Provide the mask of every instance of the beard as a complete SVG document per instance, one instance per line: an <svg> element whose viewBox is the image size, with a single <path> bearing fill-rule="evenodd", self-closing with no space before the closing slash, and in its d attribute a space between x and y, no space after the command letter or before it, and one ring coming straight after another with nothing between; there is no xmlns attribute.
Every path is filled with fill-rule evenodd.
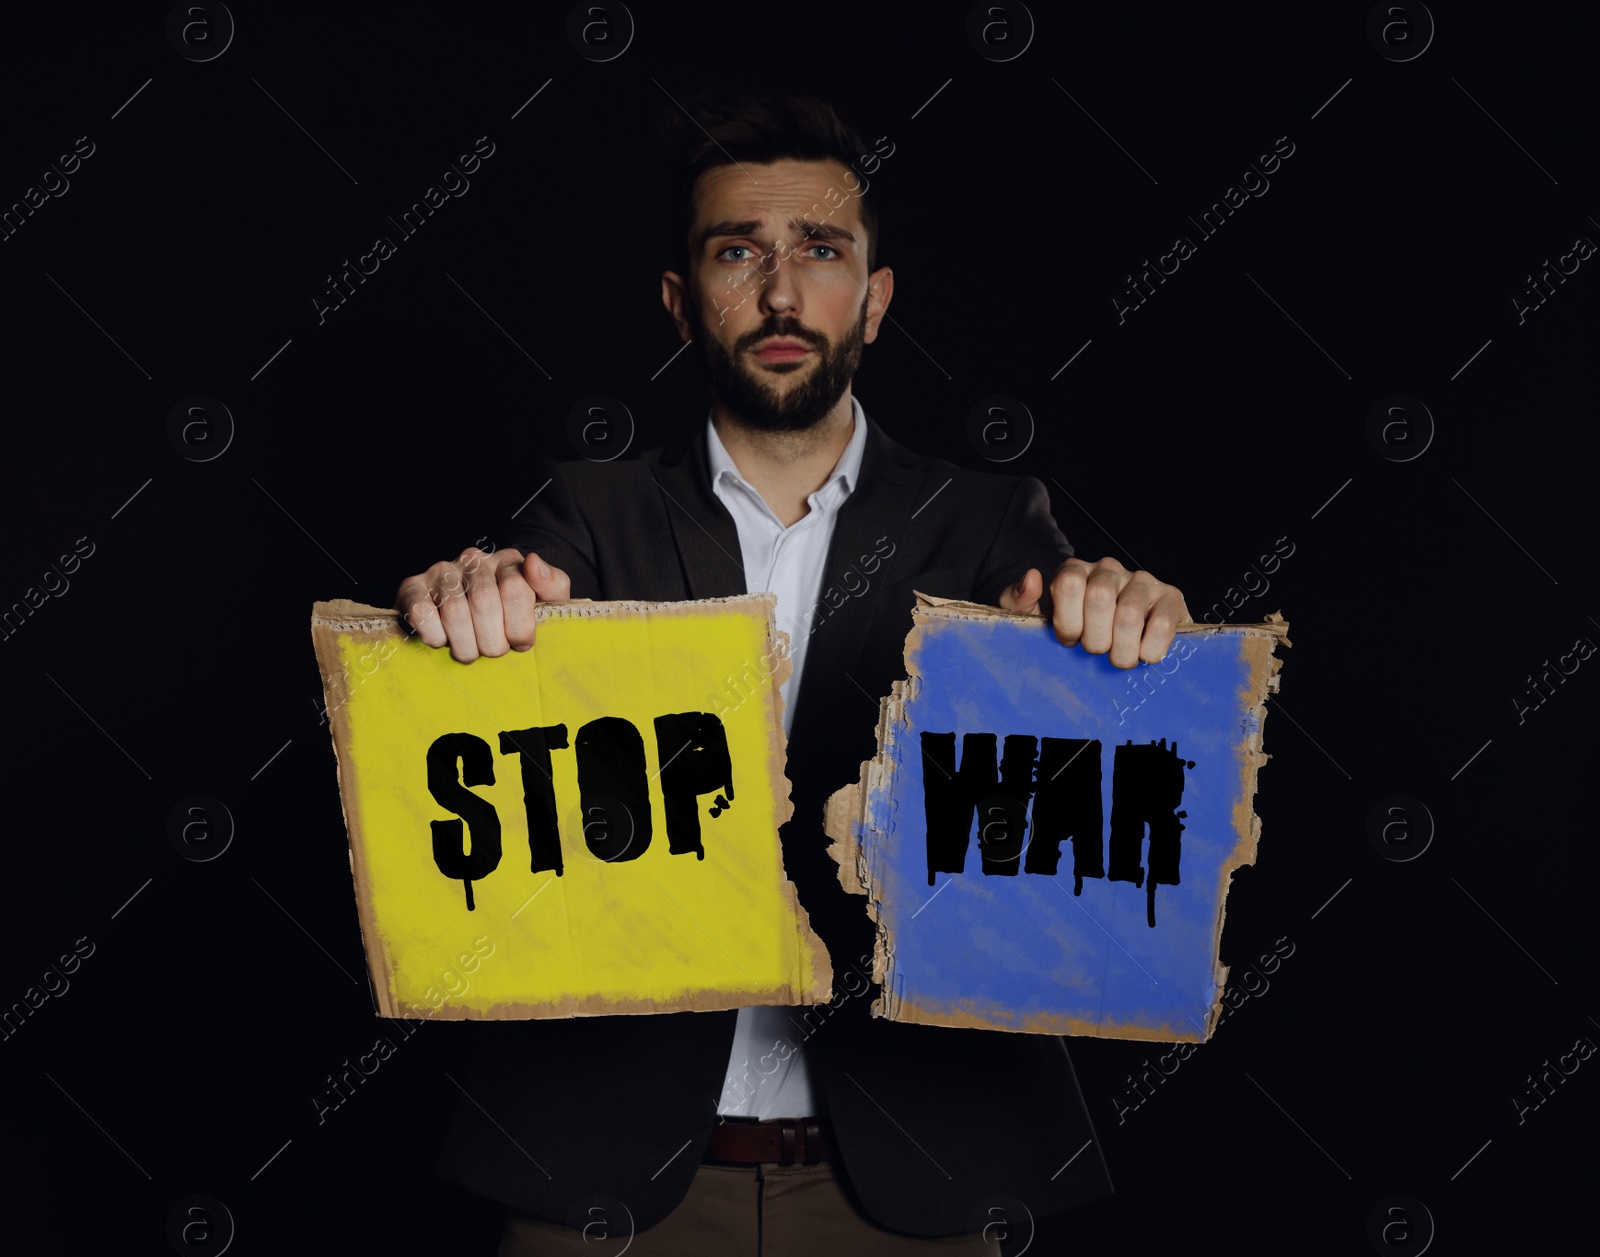
<svg viewBox="0 0 1600 1257"><path fill-rule="evenodd" d="M857 371L863 351L868 299L864 297L857 325L837 344L792 320L773 314L761 327L737 339L730 352L707 328L696 303L694 313L704 348L702 356L714 394L748 426L768 432L802 432L813 428L834 408ZM750 366L747 351L758 342L776 337L791 338L805 344L815 358L757 367ZM767 374L809 373L797 386L780 392Z"/></svg>

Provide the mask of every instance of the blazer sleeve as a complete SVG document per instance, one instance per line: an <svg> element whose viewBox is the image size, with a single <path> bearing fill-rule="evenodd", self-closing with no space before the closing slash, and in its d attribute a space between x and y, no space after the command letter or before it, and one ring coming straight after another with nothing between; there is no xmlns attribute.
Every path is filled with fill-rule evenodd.
<svg viewBox="0 0 1600 1257"><path fill-rule="evenodd" d="M549 481L515 522L505 544L526 553L535 552L550 565L565 572L570 577L572 598L601 598L594 537L580 509L567 470L569 465L545 459L540 468L540 476Z"/></svg>
<svg viewBox="0 0 1600 1257"><path fill-rule="evenodd" d="M990 547L980 563L974 594L975 600L986 605L996 605L1002 592L1022 577L1030 567L1039 569L1046 583L1065 560L1074 556L1074 551L1051 514L1048 495L1041 481L1033 477L1020 477L1017 481Z"/></svg>

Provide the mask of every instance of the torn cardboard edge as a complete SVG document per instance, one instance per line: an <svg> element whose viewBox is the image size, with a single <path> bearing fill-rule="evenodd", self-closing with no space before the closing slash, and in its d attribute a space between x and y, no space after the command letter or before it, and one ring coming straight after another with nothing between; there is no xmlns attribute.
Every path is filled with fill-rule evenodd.
<svg viewBox="0 0 1600 1257"><path fill-rule="evenodd" d="M540 1003L500 1003L485 1011L448 1006L420 1010L391 997L393 971L376 919L353 756L350 752L351 727L347 707L352 691L338 641L346 633L382 652L378 666L415 635L398 610L341 599L314 602L310 624L334 747L336 774L364 950L377 1014L387 1018L424 1016L437 1019L533 1019L694 1011L718 1011L747 1006L742 994L697 988L692 998L663 1002L569 995ZM808 991L788 990L793 1006L831 1002L833 990L831 955L813 927L784 864L779 828L793 816L792 786L786 774L785 702L781 687L793 672L790 636L776 625L776 595L764 592L686 601L592 600L539 601L534 608L535 627L548 620L585 619L624 613L663 617L689 616L709 607L759 607L766 626L767 657L778 663L768 678L773 717L768 729L767 767L774 804L773 843L783 881L777 893L793 912L799 953L811 957L812 986Z"/></svg>
<svg viewBox="0 0 1600 1257"><path fill-rule="evenodd" d="M881 853L887 835L868 818L870 799L888 784L899 731L906 727L905 703L916 694L922 680L912 662L927 625L940 622L1003 619L1036 624L1041 617L914 591L913 626L907 635L903 657L908 677L892 682L890 694L880 700L876 756L862 763L858 781L835 792L825 806L825 829L841 885L847 892L865 896L875 935L872 979L881 989L871 1006L872 1016L910 1023L1002 1029L975 1013L927 1011L903 999L901 978L894 968L893 942L881 913L875 874L856 830L871 834L873 851ZM1290 647L1288 621L1276 611L1257 624L1213 625L1191 622L1178 625L1174 633L1213 636L1225 633L1242 637L1250 675L1239 697L1252 704L1245 710L1251 726L1242 746L1239 799L1232 818L1237 843L1221 865L1213 969L1216 997L1209 1008L1203 1033L1172 1038L1157 1028L1127 1025L1092 1025L1070 1018L1064 1029L1036 1028L1036 1032L1066 1033L1167 1042L1208 1041L1220 1016L1229 967L1221 962L1221 942L1227 898L1235 869L1255 862L1261 826L1253 806L1259 769L1271 758L1262 750L1267 695L1277 693L1282 660L1274 653L1279 642Z"/></svg>

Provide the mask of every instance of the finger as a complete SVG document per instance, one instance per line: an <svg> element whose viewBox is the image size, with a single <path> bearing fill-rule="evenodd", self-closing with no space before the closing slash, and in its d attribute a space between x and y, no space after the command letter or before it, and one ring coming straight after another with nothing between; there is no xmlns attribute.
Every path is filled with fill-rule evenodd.
<svg viewBox="0 0 1600 1257"><path fill-rule="evenodd" d="M1044 580L1038 569L1030 568L1015 584L1002 591L997 604L1003 609L1016 613L1042 615L1039 605L1040 598L1044 588Z"/></svg>
<svg viewBox="0 0 1600 1257"><path fill-rule="evenodd" d="M535 639L535 606L538 600L523 574L524 558L519 550L510 549L497 552L493 560L502 609L505 638L512 648L519 651L531 649Z"/></svg>
<svg viewBox="0 0 1600 1257"><path fill-rule="evenodd" d="M1082 612L1081 643L1087 652L1097 654L1107 653L1113 644L1114 622L1119 595L1132 576L1125 571L1106 567L1103 560L1086 579L1082 597Z"/></svg>
<svg viewBox="0 0 1600 1257"><path fill-rule="evenodd" d="M441 563L434 566L438 573L434 577L431 592L453 658L462 663L470 663L480 657L472 612L468 602L465 576L458 564Z"/></svg>
<svg viewBox="0 0 1600 1257"><path fill-rule="evenodd" d="M1052 624L1058 639L1065 646L1075 646L1082 637L1084 593L1088 564L1070 559L1056 574L1051 584Z"/></svg>
<svg viewBox="0 0 1600 1257"><path fill-rule="evenodd" d="M394 608L403 616L413 632L430 646L438 647L445 644L444 626L439 619L439 609L433 605L433 595L428 592L428 579L426 573L416 576L410 576L400 582L400 592L395 595Z"/></svg>
<svg viewBox="0 0 1600 1257"><path fill-rule="evenodd" d="M478 653L490 658L504 655L509 649L505 631L504 612L499 593L499 586L491 556L474 547L462 552L458 562L463 572L466 588L466 598Z"/></svg>
<svg viewBox="0 0 1600 1257"><path fill-rule="evenodd" d="M1146 621L1138 657L1149 663L1160 662L1173 643L1177 626L1188 621L1188 611L1181 592L1174 587L1165 586L1151 608Z"/></svg>
<svg viewBox="0 0 1600 1257"><path fill-rule="evenodd" d="M1160 593L1159 583L1142 573L1135 576L1121 589L1113 615L1112 638L1109 660L1114 667L1125 669L1133 668L1140 661L1141 645L1147 626L1147 618Z"/></svg>
<svg viewBox="0 0 1600 1257"><path fill-rule="evenodd" d="M551 565L536 553L530 551L522 567L522 575L540 601L565 601L571 597L571 582L567 573Z"/></svg>

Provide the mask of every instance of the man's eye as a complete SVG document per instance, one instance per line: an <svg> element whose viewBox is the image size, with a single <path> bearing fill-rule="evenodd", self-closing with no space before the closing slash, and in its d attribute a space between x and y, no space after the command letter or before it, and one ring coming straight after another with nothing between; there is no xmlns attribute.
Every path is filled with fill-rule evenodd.
<svg viewBox="0 0 1600 1257"><path fill-rule="evenodd" d="M749 253L748 246L734 245L736 246L729 246L723 250L719 257L726 258L727 254L735 250L743 250ZM728 259L737 261L747 259Z"/></svg>
<svg viewBox="0 0 1600 1257"><path fill-rule="evenodd" d="M821 249L826 250L836 258L842 256L839 250L830 245L819 243L811 245L811 249Z"/></svg>

